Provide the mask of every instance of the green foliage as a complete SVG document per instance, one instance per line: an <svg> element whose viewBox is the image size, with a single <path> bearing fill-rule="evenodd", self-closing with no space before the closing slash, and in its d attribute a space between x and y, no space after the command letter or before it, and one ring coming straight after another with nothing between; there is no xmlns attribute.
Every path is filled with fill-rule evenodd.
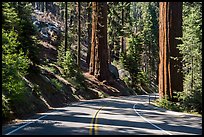
<svg viewBox="0 0 204 137"><path fill-rule="evenodd" d="M59 46L58 55L58 62L56 63L62 67L63 71L64 72L63 77L73 84L74 85L79 89L84 88L82 89L86 89L87 88L84 81L85 80L81 70L80 69L76 63L76 59L71 51L71 49L69 48L67 49L66 54L65 56L64 46L62 43L60 47Z"/></svg>
<svg viewBox="0 0 204 137"><path fill-rule="evenodd" d="M28 11L29 7L26 8L26 4L24 7L20 7L20 4L16 2L3 2L2 5L2 61L2 98L3 100L2 105L3 105L2 109L3 115L4 120L12 118L11 112L17 112L16 104L21 103L21 105L25 104L25 100L24 97L28 90L26 86L26 82L22 79L27 73L27 71L31 63L32 58L37 56L29 56L31 51L32 52L36 50L31 45L36 43L32 42L34 33L36 32L32 30L32 25L30 13ZM23 13L19 12L23 9Z"/></svg>
<svg viewBox="0 0 204 137"><path fill-rule="evenodd" d="M141 16L142 18L140 23L143 24L141 31L141 33L143 41L143 56L144 60L143 61L145 64L145 70L149 77L150 78L156 75L157 68L158 64L157 61L158 63L158 14L155 12L159 12L158 10L158 6L156 2L146 2L141 4Z"/></svg>
<svg viewBox="0 0 204 137"><path fill-rule="evenodd" d="M55 68L49 64L47 65L42 65L42 67L51 72L56 74L57 72Z"/></svg>
<svg viewBox="0 0 204 137"><path fill-rule="evenodd" d="M156 101L157 105L160 107L164 108L168 110L179 111L183 111L183 108L178 104L174 102L169 101L165 98L163 99L158 100L160 101Z"/></svg>
<svg viewBox="0 0 204 137"><path fill-rule="evenodd" d="M28 55L31 60L35 63L39 63L38 56L38 52L39 50L37 46L36 31L33 24L32 25L31 15L32 11L31 10L31 5L25 2L20 2L16 8L19 15L20 21L19 26L18 24L19 30L18 28L19 38L18 37L20 44L21 42L20 48L22 48L25 53L28 52Z"/></svg>
<svg viewBox="0 0 204 137"><path fill-rule="evenodd" d="M120 59L125 69L129 71L131 76L132 81L131 87L136 89L138 84L142 84L146 86L146 87L150 86L148 81L152 80L156 81L156 73L158 65L158 28L158 23L159 2L123 2L113 3L109 3L108 22L108 33L110 49L112 50L112 54L116 54L120 49L120 36L126 37L126 50L127 48L126 54L121 54ZM124 11L124 25L122 26L121 18L122 8Z"/></svg>
<svg viewBox="0 0 204 137"><path fill-rule="evenodd" d="M10 113L12 109L13 110L14 103L16 103L16 101L19 101L19 96L25 93L27 90L25 83L25 81L21 78L27 74L27 70L29 66L30 61L26 55L24 55L23 51L19 49L19 54L16 49L20 43L17 40L17 33L15 33L13 29L9 32L7 34L3 28L2 30L2 93L3 91L2 98L3 102L2 103L2 112L3 118L8 119L12 118Z"/></svg>
<svg viewBox="0 0 204 137"><path fill-rule="evenodd" d="M156 80L156 72L158 68L158 57L159 59L158 52L158 41L159 23L158 19L159 7L159 3L157 2L133 2L132 11L134 13L132 13L134 25L133 26L134 30L134 34L138 34L141 37L142 41L142 49L141 62L140 66L142 66L141 69L143 69L146 74L147 72L148 77L155 82Z"/></svg>
<svg viewBox="0 0 204 137"><path fill-rule="evenodd" d="M61 43L58 47L57 52L58 52L57 59L57 64L60 66L62 66L63 60L64 62L65 48L64 44Z"/></svg>
<svg viewBox="0 0 204 137"><path fill-rule="evenodd" d="M138 72L138 76L137 77L138 83L140 83L142 85L149 85L150 79L148 77L147 73L142 70Z"/></svg>
<svg viewBox="0 0 204 137"><path fill-rule="evenodd" d="M128 43L129 43L128 47L127 52L126 54L121 54L121 56L120 60L124 67L130 74L132 81L132 87L136 86L138 83L138 73L140 72L139 67L140 63L141 45L141 38L138 36L132 36L134 37L130 38Z"/></svg>
<svg viewBox="0 0 204 137"><path fill-rule="evenodd" d="M8 92L6 93L13 96L16 94L18 94L26 90L24 84L26 83L22 80L22 76L25 76L27 72L25 71L27 70L29 66L29 62L30 62L27 56L25 56L21 49L20 52L21 53L16 53L16 47L17 47L19 43L17 40L17 34L13 31L9 32L11 33L6 33L3 28L2 33L2 75L2 86L3 92Z"/></svg>
<svg viewBox="0 0 204 137"><path fill-rule="evenodd" d="M194 91L186 92L181 92L179 95L179 101L180 101L182 106L186 111L191 112L197 112L201 114L202 112L202 90L198 91Z"/></svg>
<svg viewBox="0 0 204 137"><path fill-rule="evenodd" d="M131 26L130 6L131 5L130 2L109 2L108 5L109 7L107 21L108 29L107 27L108 41L108 45L110 45L110 48L113 54L117 56L116 58L119 57L119 54L118 54L121 48L120 40L121 36L126 37L126 36L128 37L131 33L131 29L133 29L129 26ZM124 11L123 14L123 20L122 17L122 10ZM122 23L122 19L123 21L123 26Z"/></svg>
<svg viewBox="0 0 204 137"><path fill-rule="evenodd" d="M183 93L181 93L179 97L182 104L186 110L191 111L196 111L200 113L202 113L202 3L200 2L195 2L191 3L184 3L183 6L183 37L179 39L183 40L182 41L182 44L178 45L179 50L182 55L183 70L182 71L184 75L184 89Z"/></svg>
<svg viewBox="0 0 204 137"><path fill-rule="evenodd" d="M57 79L51 79L51 82L55 87L58 91L61 91L63 86Z"/></svg>
<svg viewBox="0 0 204 137"><path fill-rule="evenodd" d="M10 111L11 111L10 108L9 100L3 93L2 96L2 115L3 121L4 119L8 119L11 117L10 114L11 116Z"/></svg>
<svg viewBox="0 0 204 137"><path fill-rule="evenodd" d="M17 23L18 25L20 20L17 13L14 7L12 7L10 3L6 2L2 2L2 28L7 29L5 30L9 30L11 29L15 26L16 26Z"/></svg>
<svg viewBox="0 0 204 137"><path fill-rule="evenodd" d="M68 77L74 77L76 72L75 71L76 66L77 67L75 63L72 55L70 50L68 50L67 49L66 54L62 63L62 65L64 72L67 78Z"/></svg>
<svg viewBox="0 0 204 137"><path fill-rule="evenodd" d="M39 97L43 94L41 94L39 85L38 85L34 83L32 89L32 90L35 96L36 95L38 97Z"/></svg>
<svg viewBox="0 0 204 137"><path fill-rule="evenodd" d="M36 34L36 32L32 23L31 18L31 5L25 2L4 2L2 5L2 17L3 15L2 23L2 27L3 27L5 31L9 31L13 29L18 35L18 37L17 38L20 43L16 49L19 50L23 50L24 54L28 54L28 56L31 60L34 63L38 63L37 56L38 49L36 45L37 45L37 41L35 36Z"/></svg>

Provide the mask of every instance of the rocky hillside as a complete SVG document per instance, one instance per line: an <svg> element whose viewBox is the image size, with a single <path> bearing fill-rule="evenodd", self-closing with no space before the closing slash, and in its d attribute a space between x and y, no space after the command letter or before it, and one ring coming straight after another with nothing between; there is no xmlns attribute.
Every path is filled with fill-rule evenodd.
<svg viewBox="0 0 204 137"><path fill-rule="evenodd" d="M14 120L15 121L22 118L33 115L37 112L44 112L55 107L60 107L65 106L73 102L90 99L102 98L110 96L130 95L135 93L128 89L125 83L121 80L120 80L117 68L110 64L110 70L112 73L113 78L111 83L104 82L100 82L87 72L88 68L86 62L83 62L83 58L86 58L87 45L82 45L82 53L81 65L82 73L79 78L83 77L83 82L79 82L81 80L68 78L63 75L63 70L57 63L57 51L62 40L63 39L64 23L58 20L55 16L50 13L45 13L35 10L32 15L32 19L33 23L37 30L39 43L38 46L39 50L38 55L39 65L32 65L29 70L29 72L24 78L27 84L29 90L29 94L26 94L22 102L16 103L15 104L14 108L16 108L12 115ZM72 46L72 50L75 50L76 46Z"/></svg>

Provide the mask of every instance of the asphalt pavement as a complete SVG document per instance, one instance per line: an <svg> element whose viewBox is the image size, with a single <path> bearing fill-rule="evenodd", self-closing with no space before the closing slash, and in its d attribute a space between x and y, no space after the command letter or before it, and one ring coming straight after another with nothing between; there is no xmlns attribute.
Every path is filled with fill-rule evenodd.
<svg viewBox="0 0 204 137"><path fill-rule="evenodd" d="M74 103L66 107L60 108L55 108L45 113L39 113L34 116L19 123L7 125L2 128L2 134L5 135L202 135L202 117L190 114L178 112L171 111L152 106L149 102L149 95L139 95L137 96L132 96L114 97L102 99L88 100Z"/></svg>

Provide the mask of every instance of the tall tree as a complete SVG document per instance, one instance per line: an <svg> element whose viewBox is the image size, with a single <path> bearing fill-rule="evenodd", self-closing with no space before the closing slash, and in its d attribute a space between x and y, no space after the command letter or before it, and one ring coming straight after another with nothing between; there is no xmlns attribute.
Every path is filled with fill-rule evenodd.
<svg viewBox="0 0 204 137"><path fill-rule="evenodd" d="M91 34L92 30L91 25L91 6L90 2L87 2L88 9L87 13L88 11L88 49L87 53L86 62L88 65L89 68L90 59L91 45Z"/></svg>
<svg viewBox="0 0 204 137"><path fill-rule="evenodd" d="M81 6L80 8L80 2L78 2L78 41L77 54L77 63L80 68L80 49L81 51L80 47L80 43L81 31L81 27L80 14L80 10Z"/></svg>
<svg viewBox="0 0 204 137"><path fill-rule="evenodd" d="M143 67L144 72L147 74L149 81L150 82L155 82L156 78L156 71L158 63L157 64L158 56L158 44L157 40L158 34L158 23L157 9L158 7L156 3L154 2L140 2L137 8L141 10L141 18L139 15L138 17L140 21L136 21L139 23L137 24L142 24L142 27L137 29L138 32L141 32L141 34L143 41L143 43L142 50L143 48L142 57L143 55L142 60L141 62ZM150 84L149 82L148 87L152 85Z"/></svg>
<svg viewBox="0 0 204 137"><path fill-rule="evenodd" d="M121 42L121 51L123 54L124 50L124 38L122 33ZM122 27L124 27L124 14L123 1L122 3L122 12L121 10L122 18Z"/></svg>
<svg viewBox="0 0 204 137"><path fill-rule="evenodd" d="M68 15L67 11L68 13L67 8L67 2L65 2L65 53L66 55L67 47L67 13Z"/></svg>
<svg viewBox="0 0 204 137"><path fill-rule="evenodd" d="M44 12L44 2L40 2L41 4L41 11Z"/></svg>
<svg viewBox="0 0 204 137"><path fill-rule="evenodd" d="M91 54L89 72L90 74L95 76L95 77L101 81L105 80L109 81L109 77L108 60L108 56L107 37L107 3L105 2L92 2L92 41Z"/></svg>
<svg viewBox="0 0 204 137"><path fill-rule="evenodd" d="M64 3L62 1L60 6L61 14L60 12L61 17L61 21L65 22L64 21ZM46 2L46 10L48 13L48 2ZM66 2L65 1L65 3L66 3Z"/></svg>
<svg viewBox="0 0 204 137"><path fill-rule="evenodd" d="M182 72L178 72L179 67L181 66L180 62L181 56L179 55L179 51L176 47L179 42L176 38L177 37L182 36L182 27L181 29L182 21L182 2L160 2L159 8L160 12L159 17L159 56L160 60L159 67L159 94L160 98L166 98L167 96L167 99L172 100L173 98L173 91L182 91L183 89L183 77L181 73ZM178 57L177 61L170 58L170 56L175 58Z"/></svg>
<svg viewBox="0 0 204 137"><path fill-rule="evenodd" d="M184 88L179 97L180 100L182 105L187 109L185 110L197 111L201 113L202 113L202 2L184 2L183 7L183 35L181 39L183 44L179 44L179 50L183 57L182 60L183 67L182 69L184 77L184 81L183 84Z"/></svg>

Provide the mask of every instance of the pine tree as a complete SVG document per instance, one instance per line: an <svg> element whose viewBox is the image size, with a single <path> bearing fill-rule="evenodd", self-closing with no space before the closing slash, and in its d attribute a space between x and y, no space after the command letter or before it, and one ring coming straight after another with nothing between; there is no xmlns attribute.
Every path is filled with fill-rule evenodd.
<svg viewBox="0 0 204 137"><path fill-rule="evenodd" d="M191 3L185 2L183 6L183 36L181 39L183 44L179 44L178 48L183 57L182 62L183 66L182 69L184 76L184 80L183 87L184 85L184 90L181 94L182 103L187 110L193 110L197 111L201 113L202 111L202 3L200 2L195 2Z"/></svg>

